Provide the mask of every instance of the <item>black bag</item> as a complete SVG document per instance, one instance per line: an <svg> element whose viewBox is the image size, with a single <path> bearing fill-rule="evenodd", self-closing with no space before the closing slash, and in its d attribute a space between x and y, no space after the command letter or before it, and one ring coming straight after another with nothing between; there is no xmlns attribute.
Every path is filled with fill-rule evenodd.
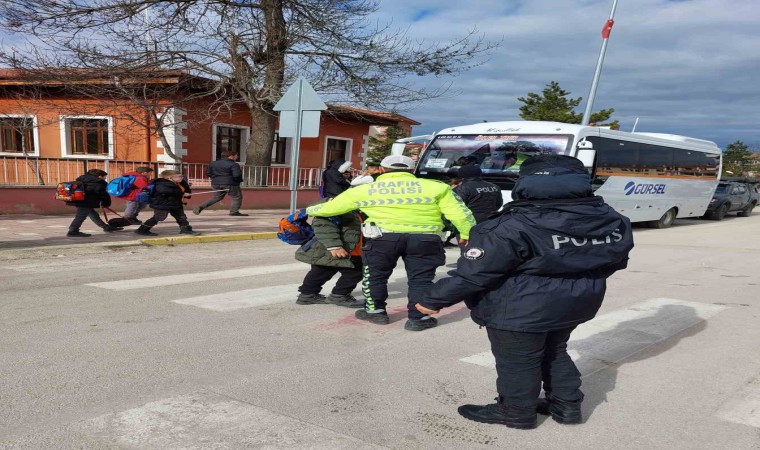
<svg viewBox="0 0 760 450"><path fill-rule="evenodd" d="M134 224L113 210L107 207L102 207L103 215L105 220L110 226L115 227L124 227L129 226ZM106 209L119 217L113 218L109 220L106 213Z"/></svg>

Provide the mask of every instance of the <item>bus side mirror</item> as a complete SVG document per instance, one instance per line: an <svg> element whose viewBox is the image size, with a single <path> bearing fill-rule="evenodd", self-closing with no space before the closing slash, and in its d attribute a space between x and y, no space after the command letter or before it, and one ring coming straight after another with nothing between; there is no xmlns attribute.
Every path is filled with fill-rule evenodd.
<svg viewBox="0 0 760 450"><path fill-rule="evenodd" d="M585 167L593 167L596 151L592 148L584 149L579 147L576 156L577 160L578 159L582 162Z"/></svg>

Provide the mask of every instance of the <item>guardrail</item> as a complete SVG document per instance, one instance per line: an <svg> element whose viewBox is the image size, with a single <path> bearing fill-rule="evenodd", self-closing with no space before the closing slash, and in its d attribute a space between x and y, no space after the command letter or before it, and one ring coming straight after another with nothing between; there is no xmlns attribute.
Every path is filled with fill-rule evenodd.
<svg viewBox="0 0 760 450"><path fill-rule="evenodd" d="M164 169L180 170L194 187L208 187L212 184L206 176L207 163L175 163L89 159L43 158L31 157L0 156L0 186L55 186L58 182L75 180L79 176L92 169L100 169L108 172L108 179L115 178L138 167L145 166L153 168L154 176ZM290 167L241 166L244 178L243 187L273 188L288 188L290 181ZM298 189L316 189L320 184L323 168L298 168Z"/></svg>

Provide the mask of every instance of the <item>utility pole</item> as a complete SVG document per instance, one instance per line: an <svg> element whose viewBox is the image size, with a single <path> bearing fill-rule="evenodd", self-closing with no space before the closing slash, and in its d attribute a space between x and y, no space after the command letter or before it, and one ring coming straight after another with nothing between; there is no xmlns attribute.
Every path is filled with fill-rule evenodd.
<svg viewBox="0 0 760 450"><path fill-rule="evenodd" d="M609 18L603 27L602 34L603 41L590 91L582 120L581 125L588 125L592 110L604 60L607 46L611 31L614 24L614 16L618 0L613 0L613 6Z"/></svg>

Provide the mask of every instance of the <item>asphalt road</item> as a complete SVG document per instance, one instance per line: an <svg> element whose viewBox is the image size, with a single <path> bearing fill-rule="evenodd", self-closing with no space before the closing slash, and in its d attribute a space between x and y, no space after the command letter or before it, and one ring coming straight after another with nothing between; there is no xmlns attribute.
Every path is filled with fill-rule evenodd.
<svg viewBox="0 0 760 450"><path fill-rule="evenodd" d="M439 327L419 333L404 331L406 282L400 267L392 284L391 325L379 326L355 321L352 310L330 305L296 306L296 289L308 267L292 260L294 248L273 240L155 247L0 250L0 448L64 449L83 448L196 449L283 448L487 449L491 448L760 449L760 213L750 218L728 218L721 222L687 220L668 230L637 229L630 267L609 279L607 298L598 318L576 330L570 347L584 376L584 425L563 426L542 418L537 430L521 431L471 422L459 417L455 408L462 403L490 403L497 393L486 333L471 322L460 306L442 312Z"/></svg>

